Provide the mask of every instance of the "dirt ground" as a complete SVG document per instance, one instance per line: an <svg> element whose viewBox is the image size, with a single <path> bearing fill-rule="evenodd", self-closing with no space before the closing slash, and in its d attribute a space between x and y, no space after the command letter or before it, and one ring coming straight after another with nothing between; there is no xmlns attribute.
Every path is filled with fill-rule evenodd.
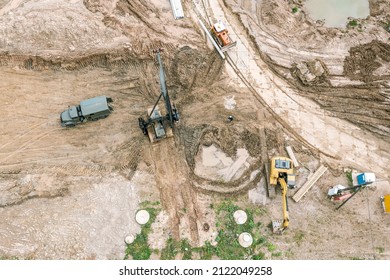
<svg viewBox="0 0 390 280"><path fill-rule="evenodd" d="M139 234L141 227L135 222L135 213L145 201L159 201L162 209L152 227L149 242L152 249L162 249L168 237L188 239L193 246L201 246L207 241L214 242L217 233L215 212L210 206L226 198L234 198L240 207L254 206L263 209L266 214L259 218L264 225L281 216L281 197L268 198L263 167L275 155L287 156L286 146L292 147L299 162L297 190L322 163L329 169L298 203L289 198L290 228L281 236L266 232L267 237L283 254L279 259L390 259L390 218L383 213L380 196L390 193L390 46L389 41L390 7L386 0L370 0L370 17L358 20L358 27L328 28L321 22L311 20L305 11L304 1L208 0L182 1L186 18L178 20L173 18L169 1L89 0L0 0L0 217L0 258L39 259L123 259L126 250L125 236ZM152 50L162 48L168 90L182 117L174 130L174 136L152 145L138 126L138 117L146 115L146 109L154 104L159 94L158 65ZM59 114L68 107L100 94L113 98L114 111L108 118L70 128L61 128ZM377 182L360 192L341 209L327 198L327 189L337 184L347 185L346 168L376 173ZM228 51L226 60L222 60L207 39L199 24L199 18L207 24L219 20L225 21L237 46ZM226 121L229 114L234 116L234 122ZM291 13L292 7L300 7L297 13Z"/></svg>

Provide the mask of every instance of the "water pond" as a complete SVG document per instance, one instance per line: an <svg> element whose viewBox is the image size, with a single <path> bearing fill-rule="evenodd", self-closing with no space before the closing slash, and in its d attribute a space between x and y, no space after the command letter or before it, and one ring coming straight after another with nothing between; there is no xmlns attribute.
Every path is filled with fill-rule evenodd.
<svg viewBox="0 0 390 280"><path fill-rule="evenodd" d="M325 20L324 25L328 27L334 27L341 28L345 27L348 23L348 17L357 18L366 18L369 14L369 0L308 0L304 2L305 7L308 12L310 17L315 20Z"/></svg>

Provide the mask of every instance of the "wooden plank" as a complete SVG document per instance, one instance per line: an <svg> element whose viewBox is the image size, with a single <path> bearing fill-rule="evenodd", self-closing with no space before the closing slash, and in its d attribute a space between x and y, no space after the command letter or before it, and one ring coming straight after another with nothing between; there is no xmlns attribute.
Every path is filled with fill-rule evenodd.
<svg viewBox="0 0 390 280"><path fill-rule="evenodd" d="M310 176L305 184L294 194L293 199L296 202L298 202L306 193L318 180L325 172L327 169L328 168L322 165L321 165L312 176Z"/></svg>
<svg viewBox="0 0 390 280"><path fill-rule="evenodd" d="M292 160L295 167L299 167L299 164L291 147L290 146L286 146L286 150L291 160Z"/></svg>

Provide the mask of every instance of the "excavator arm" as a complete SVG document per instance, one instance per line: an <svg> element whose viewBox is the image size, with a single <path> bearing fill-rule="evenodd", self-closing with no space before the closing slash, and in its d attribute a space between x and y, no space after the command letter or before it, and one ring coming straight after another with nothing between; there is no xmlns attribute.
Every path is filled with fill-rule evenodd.
<svg viewBox="0 0 390 280"><path fill-rule="evenodd" d="M289 224L288 204L287 197L287 184L284 178L278 178L278 182L281 187L282 195L283 218L282 222L281 220L273 221L272 224L273 228L273 232L281 234L284 230L288 228Z"/></svg>
<svg viewBox="0 0 390 280"><path fill-rule="evenodd" d="M283 209L283 224L282 229L284 230L288 227L289 223L288 205L287 196L287 184L284 179L285 178L279 178L278 181L281 186L282 190Z"/></svg>

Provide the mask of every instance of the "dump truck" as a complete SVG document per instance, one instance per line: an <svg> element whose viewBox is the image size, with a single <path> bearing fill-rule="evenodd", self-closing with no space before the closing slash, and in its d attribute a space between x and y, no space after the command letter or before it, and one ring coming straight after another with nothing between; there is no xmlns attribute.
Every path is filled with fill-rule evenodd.
<svg viewBox="0 0 390 280"><path fill-rule="evenodd" d="M110 97L101 96L96 97L81 101L79 105L75 106L71 106L60 114L61 126L66 127L72 127L78 124L88 121L88 120L95 121L99 119L106 118L111 112L113 110L109 103L113 101Z"/></svg>

